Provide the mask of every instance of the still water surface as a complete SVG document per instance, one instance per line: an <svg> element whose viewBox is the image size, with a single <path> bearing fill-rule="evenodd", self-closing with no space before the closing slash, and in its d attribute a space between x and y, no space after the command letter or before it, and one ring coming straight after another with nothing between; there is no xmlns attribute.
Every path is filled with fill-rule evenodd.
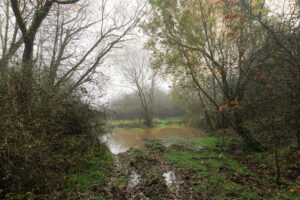
<svg viewBox="0 0 300 200"><path fill-rule="evenodd" d="M186 137L199 137L201 133L199 129L184 127L167 127L165 128L151 128L143 130L120 130L116 129L113 133L102 136L101 140L106 143L113 154L118 154L126 151L132 147L139 148L143 148L145 144L147 139L161 139L165 141L165 145L168 145L170 141L166 140L171 136Z"/></svg>

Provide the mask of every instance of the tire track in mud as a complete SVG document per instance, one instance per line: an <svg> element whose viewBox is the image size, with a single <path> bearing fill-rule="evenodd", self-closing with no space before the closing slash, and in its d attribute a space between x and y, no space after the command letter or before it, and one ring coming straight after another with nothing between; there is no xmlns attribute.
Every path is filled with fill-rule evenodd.
<svg viewBox="0 0 300 200"><path fill-rule="evenodd" d="M184 198L180 196L180 189L181 187L184 183L185 182L181 180L180 175L175 172L177 171L173 169L163 158L164 150L163 151L161 150L159 151L151 149L147 149L146 152L156 160L160 163L159 164L160 168L163 173L164 181L165 179L165 184L167 185L169 194L171 198L171 199L178 200L182 199Z"/></svg>
<svg viewBox="0 0 300 200"><path fill-rule="evenodd" d="M170 199L175 200L192 199L192 196L187 185L184 180L184 178L177 169L169 165L163 158L166 148L167 147L161 146L158 148L147 148L143 151L132 149L127 152L115 155L115 169L111 178L108 189L109 190L107 199L141 199L145 200L150 199ZM142 151L144 154L140 155Z"/></svg>
<svg viewBox="0 0 300 200"><path fill-rule="evenodd" d="M118 155L114 155L115 164L115 168L110 179L110 183L108 184L108 188L107 188L109 196L107 196L107 199L113 199L117 200L128 199L146 199L144 200L149 199L140 190L138 186L139 185L131 185L128 183L130 180L130 174L127 172L125 172L125 175L128 180L126 185L120 184L120 183L119 179L124 177L124 175L122 171L122 165L125 163L122 163L121 159L123 155L124 154L116 154Z"/></svg>

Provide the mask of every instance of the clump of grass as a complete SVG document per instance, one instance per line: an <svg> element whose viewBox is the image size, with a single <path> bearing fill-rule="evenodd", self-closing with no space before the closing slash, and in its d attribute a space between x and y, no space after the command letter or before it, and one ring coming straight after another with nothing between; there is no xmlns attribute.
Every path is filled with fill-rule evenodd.
<svg viewBox="0 0 300 200"><path fill-rule="evenodd" d="M163 150L164 148L161 143L154 140L155 141L150 141L145 144L146 147L150 149L157 150Z"/></svg>
<svg viewBox="0 0 300 200"><path fill-rule="evenodd" d="M135 159L144 159L149 158L149 154L142 150L136 149L130 151L130 156Z"/></svg>

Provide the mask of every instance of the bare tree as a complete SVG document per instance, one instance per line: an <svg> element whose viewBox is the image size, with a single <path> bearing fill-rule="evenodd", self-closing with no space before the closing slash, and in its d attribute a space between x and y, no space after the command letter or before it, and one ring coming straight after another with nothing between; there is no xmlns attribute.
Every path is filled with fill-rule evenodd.
<svg viewBox="0 0 300 200"><path fill-rule="evenodd" d="M124 53L124 59L120 59L122 63L120 65L122 74L124 78L128 83L130 88L135 92L139 99L141 108L140 113L145 122L146 126L150 127L154 124L152 123L154 111L153 105L154 103L154 93L157 81L157 75L155 71L151 68L150 63L149 56L147 52L143 50L126 49Z"/></svg>
<svg viewBox="0 0 300 200"><path fill-rule="evenodd" d="M72 92L85 83L90 82L102 74L96 69L105 63L105 57L115 48L121 43L133 37L133 31L140 21L144 11L145 4L141 1L137 0L134 8L126 10L121 1L112 3L107 0L96 1L90 0L68 0L64 1L52 0L32 2L20 2L16 0L12 0L3 5L8 14L10 5L15 17L16 22L11 22L15 27L15 36L13 40L13 46L7 52L6 44L2 54L3 58L10 57L23 43L24 45L22 64L22 72L24 80L20 91L22 98L23 108L30 106L30 95L32 87L33 75L35 71L41 71L43 75L43 80L53 89L68 85L68 91L66 95L72 94ZM20 29L21 35L19 40L16 39ZM3 41L8 41L4 38L9 34L5 34ZM8 59L1 59L2 62Z"/></svg>
<svg viewBox="0 0 300 200"><path fill-rule="evenodd" d="M17 24L15 20L13 20L13 18L10 5L10 1L9 0L5 0L0 2L0 42L2 49L1 47L0 58L0 73L2 78L3 78L2 74L6 71L8 64L8 63L23 43L23 41L22 37L19 33ZM23 14L24 9L20 10Z"/></svg>

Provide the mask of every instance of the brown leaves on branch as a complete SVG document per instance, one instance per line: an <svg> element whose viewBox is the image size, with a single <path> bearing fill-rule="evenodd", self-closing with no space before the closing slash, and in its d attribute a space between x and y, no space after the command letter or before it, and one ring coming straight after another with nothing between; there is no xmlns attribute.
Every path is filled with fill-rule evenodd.
<svg viewBox="0 0 300 200"><path fill-rule="evenodd" d="M275 57L275 53L273 49L271 52L271 57Z"/></svg>
<svg viewBox="0 0 300 200"><path fill-rule="evenodd" d="M295 69L296 69L300 67L300 62L292 67L294 68Z"/></svg>

